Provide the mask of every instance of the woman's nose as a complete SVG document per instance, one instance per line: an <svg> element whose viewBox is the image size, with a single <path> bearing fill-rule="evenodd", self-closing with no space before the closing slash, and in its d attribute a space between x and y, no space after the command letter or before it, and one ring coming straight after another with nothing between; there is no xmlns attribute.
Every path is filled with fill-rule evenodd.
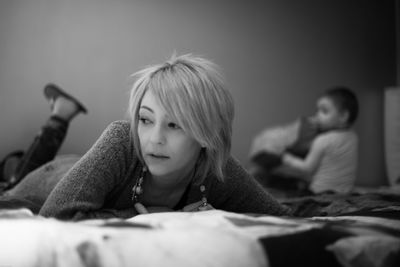
<svg viewBox="0 0 400 267"><path fill-rule="evenodd" d="M165 137L165 133L164 129L160 126L156 125L152 130L151 133L150 140L152 143L159 144L164 144L166 139Z"/></svg>

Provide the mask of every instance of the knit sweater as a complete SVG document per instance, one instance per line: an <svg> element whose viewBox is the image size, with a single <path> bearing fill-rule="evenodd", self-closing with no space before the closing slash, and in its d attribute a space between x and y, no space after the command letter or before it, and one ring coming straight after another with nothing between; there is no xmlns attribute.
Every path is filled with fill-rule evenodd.
<svg viewBox="0 0 400 267"><path fill-rule="evenodd" d="M55 217L59 219L69 220L117 218L129 218L137 215L132 199L132 188L140 174L143 167L134 150L130 136L130 124L126 121L117 121L110 124L91 148L65 175L52 191L41 208L39 214L46 217ZM281 205L260 186L240 165L237 160L230 157L225 167L224 182L218 181L215 175L208 175L204 181L207 200L214 208L239 213L258 213L274 215L284 215L288 212L287 208ZM185 205L199 201L202 196L198 185L190 183L184 201Z"/></svg>

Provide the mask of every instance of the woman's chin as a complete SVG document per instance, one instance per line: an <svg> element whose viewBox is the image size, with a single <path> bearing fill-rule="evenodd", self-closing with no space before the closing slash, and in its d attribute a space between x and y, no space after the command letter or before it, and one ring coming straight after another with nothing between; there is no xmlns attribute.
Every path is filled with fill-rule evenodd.
<svg viewBox="0 0 400 267"><path fill-rule="evenodd" d="M154 176L163 176L168 174L168 170L164 167L166 166L161 166L158 164L147 164L147 167L150 173Z"/></svg>

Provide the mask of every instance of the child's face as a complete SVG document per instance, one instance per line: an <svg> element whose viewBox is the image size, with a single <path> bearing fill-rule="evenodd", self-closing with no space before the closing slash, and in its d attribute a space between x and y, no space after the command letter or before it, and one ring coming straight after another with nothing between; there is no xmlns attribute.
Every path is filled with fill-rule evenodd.
<svg viewBox="0 0 400 267"><path fill-rule="evenodd" d="M320 130L325 131L329 130L345 128L348 116L348 112L344 112L338 109L334 102L333 102L331 98L327 97L321 97L317 102L317 109L314 120Z"/></svg>

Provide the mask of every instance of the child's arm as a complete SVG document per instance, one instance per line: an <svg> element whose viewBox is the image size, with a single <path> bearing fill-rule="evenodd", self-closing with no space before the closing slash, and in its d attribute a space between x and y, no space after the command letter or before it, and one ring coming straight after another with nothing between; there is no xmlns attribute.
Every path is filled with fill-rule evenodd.
<svg viewBox="0 0 400 267"><path fill-rule="evenodd" d="M324 153L324 149L320 142L318 136L312 144L310 150L305 159L300 158L288 153L284 153L282 157L282 163L283 167L287 169L291 174L297 177L304 178L308 180L314 175L318 168L321 162L322 157Z"/></svg>

